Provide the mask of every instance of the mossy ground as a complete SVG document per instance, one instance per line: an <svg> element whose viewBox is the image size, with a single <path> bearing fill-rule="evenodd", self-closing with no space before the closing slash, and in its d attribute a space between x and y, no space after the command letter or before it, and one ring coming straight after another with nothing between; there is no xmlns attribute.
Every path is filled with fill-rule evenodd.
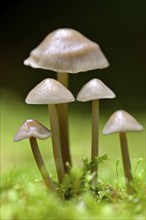
<svg viewBox="0 0 146 220"><path fill-rule="evenodd" d="M144 148L145 142L145 136L144 132L133 134L128 134L128 139L134 179L132 185L134 192L133 194L127 194L123 174L123 172L118 135L102 136L101 131L106 120L111 115L112 111L101 112L100 131L100 156L107 154L109 158L103 157L99 166L99 176L96 188L92 187L90 183L92 177L88 168L90 157L90 114L81 114L80 109L76 112L74 111L70 113L70 120L71 148L73 160L73 168L70 175L66 176L62 186L58 185L57 181L51 146L51 140L39 141L40 148L47 166L49 172L57 188L57 193L53 194L47 190L41 179L40 174L36 166L27 140L22 142L13 143L13 136L23 121L29 118L33 118L38 120L48 127L49 117L48 118L47 108L36 106L26 106L23 101L16 97L9 94L9 102L2 99L1 120L1 210L1 218L2 220L53 219L129 219L141 220L145 219L145 167L145 152ZM144 112L137 112L132 115L137 118L139 122L145 126L144 121Z"/></svg>
<svg viewBox="0 0 146 220"><path fill-rule="evenodd" d="M30 167L21 168L19 169L15 167L9 172L5 173L2 178L1 193L1 220L34 219L135 219L140 220L145 219L145 198L144 173L144 169L137 169L132 185L135 191L133 194L127 194L125 187L120 178L118 184L116 180L109 182L99 179L96 188L91 188L90 181L90 174L88 173L84 176L84 180L82 179L83 175L83 168L82 167L77 167L72 171L72 175L69 175L64 182L61 187L56 183L57 190L56 194L49 192L46 188L35 169L30 170ZM106 161L102 165L106 164Z"/></svg>

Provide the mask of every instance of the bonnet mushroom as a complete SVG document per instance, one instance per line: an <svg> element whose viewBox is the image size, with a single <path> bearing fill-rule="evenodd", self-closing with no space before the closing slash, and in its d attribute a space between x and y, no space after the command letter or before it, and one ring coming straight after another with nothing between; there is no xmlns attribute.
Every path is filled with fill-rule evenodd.
<svg viewBox="0 0 146 220"><path fill-rule="evenodd" d="M99 99L111 98L115 98L115 95L112 90L111 90L100 80L95 78L86 83L81 89L78 94L76 99L81 102L92 101L92 139L91 156L91 160L95 160L95 157L98 157L99 151L99 145L98 147L99 142L98 138L99 128ZM93 184L96 184L98 171L98 167L96 167L91 171L96 173L96 175L93 179Z"/></svg>
<svg viewBox="0 0 146 220"><path fill-rule="evenodd" d="M13 139L15 143L24 139L29 139L30 144L33 155L39 170L46 185L49 190L56 191L55 187L48 173L42 157L40 152L36 138L43 140L48 138L52 135L51 134L50 130L37 121L32 119L28 119L21 125L18 131L14 137Z"/></svg>
<svg viewBox="0 0 146 220"><path fill-rule="evenodd" d="M142 131L143 129L142 125L139 124L134 117L133 118L130 114L123 110L119 110L115 112L112 115L108 120L103 129L103 134L119 133L120 142L121 148L122 157L124 170L125 179L126 179L127 190L128 192L132 192L132 187L131 189L130 182L131 182L133 178L131 168L130 158L129 155L127 139L126 132L129 131Z"/></svg>
<svg viewBox="0 0 146 220"><path fill-rule="evenodd" d="M64 175L64 165L65 165L62 160L62 155L66 154L65 153L65 149L62 149L61 149L60 145L60 138L58 120L56 108L56 104L63 103L72 102L75 100L73 96L70 91L57 81L53 79L47 78L41 82L30 91L26 98L25 102L28 104L48 104L50 119L50 123L52 135L52 141L54 157L59 182L62 182ZM62 150L62 154L61 151L61 150Z"/></svg>
<svg viewBox="0 0 146 220"><path fill-rule="evenodd" d="M30 55L24 62L24 64L30 66L34 68L39 68L52 70L57 72L57 80L61 83L66 87L68 87L68 73L74 74L79 72L83 72L95 69L100 69L105 68L109 66L109 64L106 58L102 52L98 44L90 40L77 31L69 28L60 28L48 34L45 38L36 48L31 51ZM65 161L71 165L71 159L69 145L68 117L68 108L66 103L60 104L57 108L59 121L59 125L61 141L61 147L66 149L66 155L63 156Z"/></svg>

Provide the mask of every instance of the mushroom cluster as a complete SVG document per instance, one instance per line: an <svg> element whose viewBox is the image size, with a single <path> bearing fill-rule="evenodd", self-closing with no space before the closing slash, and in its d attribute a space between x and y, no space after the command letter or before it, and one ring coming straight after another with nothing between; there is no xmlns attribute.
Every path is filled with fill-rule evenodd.
<svg viewBox="0 0 146 220"><path fill-rule="evenodd" d="M109 66L109 62L103 53L98 44L90 40L77 31L69 28L61 28L63 29L58 29L47 35L45 39L34 49L31 52L29 57L24 62L25 65L37 68L52 70L57 73L56 79L46 78L32 89L27 96L25 102L28 104L47 104L49 113L51 131L35 120L31 119L25 121L14 137L14 141L18 141L29 138L30 144L34 158L46 185L49 190L56 191L54 184L49 175L40 152L39 149L36 138L43 139L50 137L52 138L52 142L53 152L57 175L59 183L62 183L65 174L69 172L69 169L72 165L72 160L70 151L69 134L68 107L68 103L76 101L73 95L68 88L68 73L74 74L91 70L105 68ZM94 161L99 155L99 99L111 99L116 97L113 91L109 88L99 79L95 78L86 83L81 89L77 95L76 100L81 102L92 101L92 123L91 130L92 134L91 147L91 161ZM127 188L129 189L132 179L132 175L126 135L125 131L139 131L143 129L142 127L134 118L124 111L121 110L114 113L105 126L103 130L103 134L107 134L115 132L119 132L120 136L121 147L125 176L127 183ZM91 182L93 186L96 186L98 175L98 167L97 165L90 171L94 174Z"/></svg>

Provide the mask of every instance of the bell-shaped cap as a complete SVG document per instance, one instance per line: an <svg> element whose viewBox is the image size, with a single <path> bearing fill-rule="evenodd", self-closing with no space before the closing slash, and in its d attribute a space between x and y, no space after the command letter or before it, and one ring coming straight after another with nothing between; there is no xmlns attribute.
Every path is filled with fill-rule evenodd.
<svg viewBox="0 0 146 220"><path fill-rule="evenodd" d="M133 131L142 131L143 129L142 125L138 123L136 119L130 115L130 114L123 110L119 110L115 112L114 112L105 125L103 129L103 134L107 134L120 132Z"/></svg>
<svg viewBox="0 0 146 220"><path fill-rule="evenodd" d="M40 139L46 139L50 137L51 135L51 131L39 122L35 120L31 119L29 119L25 121L20 127L18 131L14 137L14 139L13 137L14 142L20 141L24 139L31 138L29 137L34 137Z"/></svg>
<svg viewBox="0 0 146 220"><path fill-rule="evenodd" d="M77 100L80 101L84 102L87 101L101 99L110 98L108 99L115 98L115 95L112 90L107 87L101 80L94 78L96 79L93 79L88 82L82 87L77 96Z"/></svg>
<svg viewBox="0 0 146 220"><path fill-rule="evenodd" d="M58 72L64 72L73 73L84 72L89 70L107 68L109 64L106 58L102 52L98 44L93 42L87 38L77 31L72 29L66 28L61 28L63 29L58 29L50 33L46 37L35 49L31 51L30 55L24 62L24 64L30 66L34 68L49 69Z"/></svg>
<svg viewBox="0 0 146 220"><path fill-rule="evenodd" d="M28 104L52 104L67 103L75 101L75 99L71 92L69 90L56 80L49 78L47 78L41 82L30 91L26 98L25 102Z"/></svg>

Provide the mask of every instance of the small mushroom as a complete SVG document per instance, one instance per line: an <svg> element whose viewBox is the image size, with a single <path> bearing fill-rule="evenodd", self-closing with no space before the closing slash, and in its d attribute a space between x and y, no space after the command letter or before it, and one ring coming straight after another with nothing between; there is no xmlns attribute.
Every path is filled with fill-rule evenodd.
<svg viewBox="0 0 146 220"><path fill-rule="evenodd" d="M115 95L101 80L94 78L96 79L93 79L88 82L82 87L77 96L77 100L82 102L91 101L92 101L92 141L91 160L95 160L95 157L98 157L99 153L99 131L99 99L101 99L110 98L110 99L115 97ZM96 175L93 179L92 183L95 185L97 181L98 168L97 166L91 171L96 173Z"/></svg>
<svg viewBox="0 0 146 220"><path fill-rule="evenodd" d="M49 175L47 170L40 152L36 138L43 140L49 138L51 135L51 131L37 121L32 119L28 119L21 125L18 131L14 137L14 139L13 137L14 142L20 141L24 139L28 139L29 137L30 144L34 158L42 176L47 187L49 189L53 191L56 191L55 187Z"/></svg>
<svg viewBox="0 0 146 220"><path fill-rule="evenodd" d="M39 68L52 70L56 72L65 73L70 72L68 73L73 73L84 72L90 70L97 69L101 69L109 66L108 62L101 50L98 44L90 40L77 31L69 28L62 28L54 31L48 34L45 38L36 48L31 51L30 55L24 62L25 65L29 65L35 68Z"/></svg>
<svg viewBox="0 0 146 220"><path fill-rule="evenodd" d="M105 68L109 66L109 64L106 58L100 48L98 44L90 40L83 35L77 31L69 28L60 28L48 34L45 38L36 48L31 51L30 55L24 62L24 64L30 66L34 68L39 68L52 70L57 72L57 78L59 82L68 88L68 73L74 74L80 72L84 72L95 69L100 69ZM61 141L61 148L67 153L63 155L64 160L71 165L71 159L69 145L69 136L68 113L68 107L66 102L57 106L58 115L59 121L59 126Z"/></svg>
<svg viewBox="0 0 146 220"><path fill-rule="evenodd" d="M50 123L52 135L52 141L54 157L59 182L62 182L64 175L64 171L65 161L62 161L62 157L65 153L65 149L61 149L59 129L57 112L56 108L56 104L72 102L75 100L73 96L70 91L57 81L53 79L47 78L41 82L30 91L25 100L27 104L48 104L50 119Z"/></svg>
<svg viewBox="0 0 146 220"><path fill-rule="evenodd" d="M129 131L142 131L143 129L142 125L141 125L137 122L135 118L133 118L130 114L123 110L119 110L115 112L114 112L110 118L108 120L103 129L103 134L107 135L105 134L117 133L118 131L120 140L122 157L123 163L124 171L126 182L127 190L128 192L132 192L132 187L131 189L130 183L133 179L131 168L130 158L129 155L127 139L126 132Z"/></svg>

